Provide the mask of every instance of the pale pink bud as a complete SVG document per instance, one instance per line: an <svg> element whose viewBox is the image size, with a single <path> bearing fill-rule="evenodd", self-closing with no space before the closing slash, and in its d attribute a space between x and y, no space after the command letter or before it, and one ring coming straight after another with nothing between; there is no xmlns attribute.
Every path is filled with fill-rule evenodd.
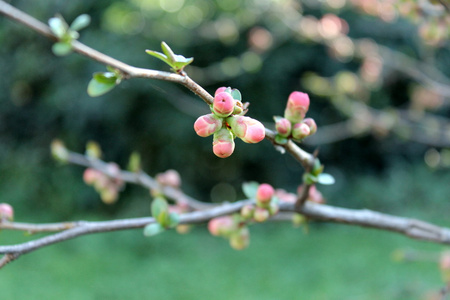
<svg viewBox="0 0 450 300"><path fill-rule="evenodd" d="M177 188L181 185L181 179L179 173L175 170L171 169L159 174L156 176L156 180L162 185L169 186Z"/></svg>
<svg viewBox="0 0 450 300"><path fill-rule="evenodd" d="M325 203L325 199L320 191L318 191L315 185L312 185L309 190L309 192L307 200L313 202L321 204ZM303 185L300 185L297 190L298 195L301 195L304 187Z"/></svg>
<svg viewBox="0 0 450 300"><path fill-rule="evenodd" d="M0 222L3 220L7 220L12 221L14 216L14 212L12 206L6 203L0 203Z"/></svg>
<svg viewBox="0 0 450 300"><path fill-rule="evenodd" d="M284 115L284 117L291 121L292 123L296 123L301 122L304 118L307 111L308 111L310 102L308 94L296 91L293 91L289 96L287 104Z"/></svg>
<svg viewBox="0 0 450 300"><path fill-rule="evenodd" d="M257 190L256 197L257 202L264 203L269 203L271 200L274 194L274 190L272 186L268 184L264 183L260 185L259 186Z"/></svg>
<svg viewBox="0 0 450 300"><path fill-rule="evenodd" d="M315 121L313 120L315 119L310 118L306 118L303 120L303 124L304 122L310 129L310 135L313 135L317 130L317 126Z"/></svg>
<svg viewBox="0 0 450 300"><path fill-rule="evenodd" d="M226 87L222 87L218 88L215 92L214 96L215 96L220 93L222 92L226 92L224 91L228 88Z"/></svg>
<svg viewBox="0 0 450 300"><path fill-rule="evenodd" d="M292 133L292 137L295 139L301 140L310 135L310 129L307 124L303 123L296 123L293 128Z"/></svg>
<svg viewBox="0 0 450 300"><path fill-rule="evenodd" d="M245 219L249 219L253 217L253 215L255 208L253 205L249 204L248 205L244 205L241 209L241 216Z"/></svg>
<svg viewBox="0 0 450 300"><path fill-rule="evenodd" d="M242 227L235 233L230 237L230 245L233 249L238 250L242 250L248 247L249 245L250 239L250 235L249 231L247 227Z"/></svg>
<svg viewBox="0 0 450 300"><path fill-rule="evenodd" d="M450 270L450 251L446 251L442 253L441 254L439 264L441 270L448 271Z"/></svg>
<svg viewBox="0 0 450 300"><path fill-rule="evenodd" d="M268 210L264 208L258 207L256 207L253 215L253 219L257 222L263 222L267 220L270 216L270 214Z"/></svg>
<svg viewBox="0 0 450 300"><path fill-rule="evenodd" d="M83 176L83 178L84 182L88 185L93 185L95 181L100 177L98 176L102 176L102 174L98 171L94 169L90 168L88 168L84 171Z"/></svg>
<svg viewBox="0 0 450 300"><path fill-rule="evenodd" d="M110 178L111 183L115 184L117 187L121 187L123 185L123 181L120 177L121 171L120 167L115 163L111 162L113 163L108 163L108 165L106 167L107 174Z"/></svg>
<svg viewBox="0 0 450 300"><path fill-rule="evenodd" d="M219 130L222 126L222 120L211 113L206 115L201 116L195 121L194 125L194 129L199 136L204 137L210 136L210 135Z"/></svg>
<svg viewBox="0 0 450 300"><path fill-rule="evenodd" d="M256 120L249 117L243 116L232 116L226 119L227 123L229 124L235 135L245 142L248 143L257 143L264 139L265 135L265 128L262 123Z"/></svg>
<svg viewBox="0 0 450 300"><path fill-rule="evenodd" d="M288 192L282 189L276 189L275 192L275 194L280 201L285 202L291 203L295 203L297 199L297 197L295 194L291 193Z"/></svg>
<svg viewBox="0 0 450 300"><path fill-rule="evenodd" d="M285 137L289 137L290 133L291 134L292 126L291 122L288 119L284 118L276 117L275 120L275 124L276 130L280 136Z"/></svg>
<svg viewBox="0 0 450 300"><path fill-rule="evenodd" d="M208 229L211 234L215 236L226 236L230 234L235 228L235 226L234 221L232 216L223 216L211 219L208 223Z"/></svg>
<svg viewBox="0 0 450 300"><path fill-rule="evenodd" d="M233 153L235 146L232 133L227 129L225 128L221 128L220 130L214 133L213 146L213 151L215 155L221 158L225 158L230 156Z"/></svg>
<svg viewBox="0 0 450 300"><path fill-rule="evenodd" d="M232 114L233 111L235 106L235 101L231 95L229 93L225 92L220 92L214 97L213 108L214 113L219 117L226 117Z"/></svg>

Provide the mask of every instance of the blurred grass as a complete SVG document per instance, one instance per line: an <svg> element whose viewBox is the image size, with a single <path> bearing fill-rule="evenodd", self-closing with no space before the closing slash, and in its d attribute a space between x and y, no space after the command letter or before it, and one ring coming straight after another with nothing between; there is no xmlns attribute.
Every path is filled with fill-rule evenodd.
<svg viewBox="0 0 450 300"><path fill-rule="evenodd" d="M443 286L437 264L429 262L416 262L400 263L392 261L391 254L397 249L411 248L436 254L443 250L443 246L408 239L397 234L333 224L312 224L309 235L287 224L269 224L251 227L252 238L249 249L242 251L233 251L225 240L210 236L204 228L197 228L187 235L180 235L170 232L151 238L143 238L141 230L111 233L83 237L28 254L7 266L0 273L0 283L1 299L422 299L426 293L439 290ZM5 242L23 240L20 234L3 232L0 238Z"/></svg>

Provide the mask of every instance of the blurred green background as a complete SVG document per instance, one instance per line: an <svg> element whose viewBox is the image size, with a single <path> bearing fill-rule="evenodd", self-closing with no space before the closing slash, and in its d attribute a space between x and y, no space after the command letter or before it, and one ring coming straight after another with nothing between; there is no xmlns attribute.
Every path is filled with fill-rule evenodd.
<svg viewBox="0 0 450 300"><path fill-rule="evenodd" d="M14 205L17 221L54 222L81 219L104 219L149 216L150 195L139 187L127 186L117 204L105 206L93 189L82 182L82 168L75 166L60 166L50 158L49 145L54 138L61 139L72 151L83 152L88 140L95 140L102 146L105 161L116 161L124 168L132 151L141 153L144 170L151 175L170 169L179 170L186 193L204 201L218 200L213 191L221 187L223 201L242 199L241 184L250 179L294 192L301 180L302 169L292 158L276 151L267 140L252 146L237 141L235 153L228 159L218 159L211 151L211 139L198 137L192 127L197 117L208 112L207 106L190 92L172 83L139 79L127 80L103 97L90 98L85 91L93 72L106 71L105 67L76 54L56 58L51 51L51 42L21 25L1 16L0 25L0 201ZM225 241L211 237L200 227L185 237L170 233L150 240L143 238L140 231L85 237L27 255L0 272L0 288L8 299L25 299L33 292L38 299L121 299L125 298L212 299L373 299L377 296L386 299L418 299L431 290L437 291L442 284L436 263L424 262L396 265L389 256L397 248L410 248L437 253L445 248L414 241L392 234L332 225L320 226L313 224L308 236L288 225L271 224L252 227L252 245L243 252L232 251ZM159 51L161 41L167 42L175 52L194 59L193 66L186 69L188 74L212 94L220 85L238 88L251 105L248 115L273 128L272 115L282 115L289 93L295 90L310 92L311 106L308 116L315 118L320 128L349 120L342 105L318 76L331 78L346 71L363 78L364 57L344 51L323 33L308 29L310 24L334 14L342 18L342 36L357 39L366 38L425 62L450 77L450 51L448 40L433 44L425 42L414 19L401 16L388 20L370 14L344 1L281 1L191 0L37 1L9 1L15 6L45 22L59 12L69 23L78 15L86 13L92 17L92 24L81 32L80 41L115 58L138 67L167 70L167 66L145 53L145 48ZM375 128L332 143L306 143L305 150L320 149L320 159L337 181L334 186L320 187L329 204L354 208L367 208L405 216L418 217L443 225L450 225L445 212L449 210L450 181L448 144L422 143ZM401 72L383 69L375 83L358 81L356 90L365 105L384 110L411 109L418 83ZM448 98L442 97L442 104L425 112L444 118L449 117ZM0 238L2 245L27 240L19 234L2 232ZM345 39L342 45L357 48L357 44Z"/></svg>

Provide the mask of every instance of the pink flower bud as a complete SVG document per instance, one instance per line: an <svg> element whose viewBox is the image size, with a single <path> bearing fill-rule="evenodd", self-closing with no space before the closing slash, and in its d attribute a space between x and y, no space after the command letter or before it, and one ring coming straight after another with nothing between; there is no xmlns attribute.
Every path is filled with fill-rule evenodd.
<svg viewBox="0 0 450 300"><path fill-rule="evenodd" d="M215 218L214 218L209 221L208 225L208 229L211 234L215 236L227 236L232 233L231 232L235 230L235 225L232 216L223 216Z"/></svg>
<svg viewBox="0 0 450 300"><path fill-rule="evenodd" d="M312 185L309 190L309 192L307 200L313 202L321 204L325 203L325 199L320 191L318 191L315 185ZM303 186L304 185L300 185L297 189L297 194L300 195L302 194Z"/></svg>
<svg viewBox="0 0 450 300"><path fill-rule="evenodd" d="M120 167L115 163L111 162L112 163L108 163L107 168L106 166L107 173L110 182L118 187L120 187L122 186L124 182L123 181L120 177L121 171Z"/></svg>
<svg viewBox="0 0 450 300"><path fill-rule="evenodd" d="M241 209L241 216L245 219L250 219L254 216L253 215L255 208L253 205L249 204L244 206Z"/></svg>
<svg viewBox="0 0 450 300"><path fill-rule="evenodd" d="M227 123L229 124L235 135L247 143L257 143L264 139L265 135L265 127L258 121L249 117L241 116L232 116L226 119Z"/></svg>
<svg viewBox="0 0 450 300"><path fill-rule="evenodd" d="M230 156L233 153L235 146L232 133L227 129L225 128L221 128L220 130L214 133L213 146L213 151L215 155L221 158L225 158Z"/></svg>
<svg viewBox="0 0 450 300"><path fill-rule="evenodd" d="M441 254L439 262L440 269L444 271L449 271L450 269L450 251L446 251L442 253Z"/></svg>
<svg viewBox="0 0 450 300"><path fill-rule="evenodd" d="M260 185L259 186L257 190L256 197L257 202L264 203L269 203L271 200L274 194L274 190L272 186L268 184L264 183Z"/></svg>
<svg viewBox="0 0 450 300"><path fill-rule="evenodd" d="M285 110L284 117L291 121L292 123L296 123L301 122L304 118L307 111L308 111L310 102L308 94L296 91L290 94L288 99L287 106Z"/></svg>
<svg viewBox="0 0 450 300"><path fill-rule="evenodd" d="M242 250L248 247L249 245L250 239L250 235L249 231L247 227L242 227L235 233L230 237L230 245L233 249L238 250Z"/></svg>
<svg viewBox="0 0 450 300"><path fill-rule="evenodd" d="M308 135L313 135L317 130L317 126L315 121L313 120L315 119L310 118L306 118L303 120L303 124L304 122L310 129L310 134Z"/></svg>
<svg viewBox="0 0 450 300"><path fill-rule="evenodd" d="M290 133L291 134L292 126L291 122L288 119L284 118L276 117L275 120L275 124L276 130L280 136L285 137L289 137Z"/></svg>
<svg viewBox="0 0 450 300"><path fill-rule="evenodd" d="M215 92L214 96L215 96L220 93L222 92L226 92L224 91L228 88L226 87L222 87L218 88Z"/></svg>
<svg viewBox="0 0 450 300"><path fill-rule="evenodd" d="M293 128L292 132L292 136L294 139L301 140L310 135L310 129L307 124L303 123L296 123Z"/></svg>
<svg viewBox="0 0 450 300"><path fill-rule="evenodd" d="M14 212L12 206L6 203L0 203L0 222L4 220L7 220L12 221L14 216Z"/></svg>
<svg viewBox="0 0 450 300"><path fill-rule="evenodd" d="M210 135L219 130L222 126L222 120L211 113L206 115L201 116L195 121L194 125L194 129L199 136L204 137L210 136Z"/></svg>
<svg viewBox="0 0 450 300"><path fill-rule="evenodd" d="M268 210L264 208L258 207L256 207L254 212L253 219L257 222L263 222L267 220L270 216L270 214Z"/></svg>
<svg viewBox="0 0 450 300"><path fill-rule="evenodd" d="M100 177L98 176L102 176L102 174L98 171L94 169L90 168L88 168L84 171L83 176L83 178L84 182L88 185L93 185L95 181Z"/></svg>
<svg viewBox="0 0 450 300"><path fill-rule="evenodd" d="M288 192L282 189L277 189L276 191L275 189L275 194L280 201L283 202L291 203L295 203L297 199L297 197L296 195L292 193L288 193Z"/></svg>
<svg viewBox="0 0 450 300"><path fill-rule="evenodd" d="M220 92L214 97L213 108L214 113L219 117L226 117L232 114L233 111L235 106L235 101L232 96L228 93L224 92Z"/></svg>
<svg viewBox="0 0 450 300"><path fill-rule="evenodd" d="M157 180L159 184L172 187L177 188L181 185L181 179L179 173L175 170L168 170L163 173L157 174L156 179Z"/></svg>

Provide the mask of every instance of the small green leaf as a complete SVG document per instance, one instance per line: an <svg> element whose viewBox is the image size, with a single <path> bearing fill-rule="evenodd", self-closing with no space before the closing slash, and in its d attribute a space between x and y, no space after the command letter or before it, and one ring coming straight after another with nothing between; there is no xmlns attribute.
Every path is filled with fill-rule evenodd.
<svg viewBox="0 0 450 300"><path fill-rule="evenodd" d="M254 199L256 196L257 190L259 186L259 183L257 182L252 181L250 182L244 182L242 185L242 189L246 197L250 199Z"/></svg>
<svg viewBox="0 0 450 300"><path fill-rule="evenodd" d="M85 14L81 14L83 15L80 15L74 20L70 26L70 29L74 31L78 31L86 27L90 24L91 19L89 15Z"/></svg>
<svg viewBox="0 0 450 300"><path fill-rule="evenodd" d="M331 185L335 183L335 178L330 174L326 173L322 173L318 175L318 180L317 182L324 185Z"/></svg>
<svg viewBox="0 0 450 300"><path fill-rule="evenodd" d="M93 74L93 78L100 83L109 84L115 84L118 78L117 77L116 73L110 72L97 72Z"/></svg>
<svg viewBox="0 0 450 300"><path fill-rule="evenodd" d="M240 91L237 89L232 89L231 94L233 98L233 99L237 100L242 101L242 97Z"/></svg>
<svg viewBox="0 0 450 300"><path fill-rule="evenodd" d="M72 46L70 43L62 42L56 42L56 43L52 45L52 51L55 55L60 56L64 56L70 54L72 51Z"/></svg>
<svg viewBox="0 0 450 300"><path fill-rule="evenodd" d="M139 153L135 152L133 152L130 157L128 165L128 170L132 172L139 172L141 169L141 158Z"/></svg>
<svg viewBox="0 0 450 300"><path fill-rule="evenodd" d="M62 38L64 36L68 29L68 25L67 24L61 16L58 15L54 17L49 19L48 23L51 30L58 38Z"/></svg>
<svg viewBox="0 0 450 300"><path fill-rule="evenodd" d="M289 139L285 137L280 136L282 135L277 134L275 137L275 142L280 145L284 145L288 143Z"/></svg>
<svg viewBox="0 0 450 300"><path fill-rule="evenodd" d="M169 216L168 224L167 224L169 228L173 228L176 227L179 223L179 215L176 213L170 213Z"/></svg>
<svg viewBox="0 0 450 300"><path fill-rule="evenodd" d="M156 235L165 231L165 228L158 223L151 223L153 224L148 224L148 225L144 227L144 231L143 232L146 237L147 235L147 237Z"/></svg>
<svg viewBox="0 0 450 300"><path fill-rule="evenodd" d="M324 166L325 165L321 165L320 161L317 157L314 162L314 164L313 168L311 172L313 175L317 176L321 173L323 172Z"/></svg>
<svg viewBox="0 0 450 300"><path fill-rule="evenodd" d="M305 173L303 176L303 181L305 184L312 185L318 182L318 177L313 175L314 174L309 173Z"/></svg>
<svg viewBox="0 0 450 300"><path fill-rule="evenodd" d="M164 226L167 226L169 213L168 203L167 202L164 198L160 197L155 197L151 205L151 211L152 215L158 222L159 223Z"/></svg>
<svg viewBox="0 0 450 300"><path fill-rule="evenodd" d="M93 141L88 141L88 143L86 145L86 149L85 154L90 158L96 159L100 159L102 156L102 151L100 146L97 142Z"/></svg>
<svg viewBox="0 0 450 300"><path fill-rule="evenodd" d="M87 92L89 96L94 97L100 96L108 92L114 88L116 84L114 83L104 83L97 81L94 77L89 83L88 85Z"/></svg>
<svg viewBox="0 0 450 300"><path fill-rule="evenodd" d="M155 57L161 60L170 66L172 66L172 64L168 58L167 57L167 56L159 52L151 50L146 50L146 53Z"/></svg>
<svg viewBox="0 0 450 300"><path fill-rule="evenodd" d="M161 43L161 48L163 52L171 63L173 63L177 61L174 53L168 45L164 42Z"/></svg>

